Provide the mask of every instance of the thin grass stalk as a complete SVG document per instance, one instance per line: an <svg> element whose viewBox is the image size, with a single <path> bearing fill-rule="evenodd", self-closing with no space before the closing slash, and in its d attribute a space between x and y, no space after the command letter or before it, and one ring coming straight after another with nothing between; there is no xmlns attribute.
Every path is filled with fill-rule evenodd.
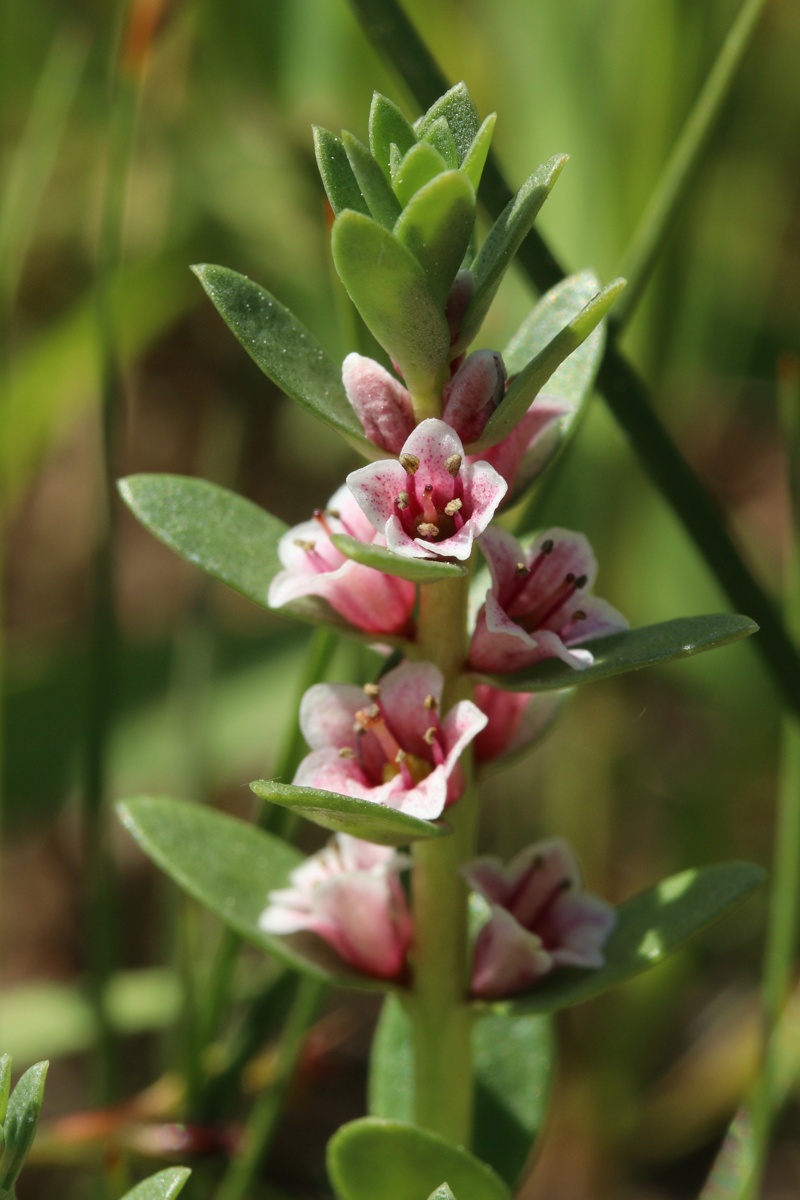
<svg viewBox="0 0 800 1200"><path fill-rule="evenodd" d="M274 1081L254 1103L245 1129L243 1150L232 1161L217 1192L217 1200L241 1200L250 1195L258 1172L271 1145L284 1105L285 1098L301 1054L307 1033L326 987L314 979L302 978L281 1036Z"/></svg>
<svg viewBox="0 0 800 1200"><path fill-rule="evenodd" d="M120 50L115 52L112 72L106 167L97 258L97 328L100 371L103 491L102 495L103 525L94 558L92 611L89 635L82 827L87 879L86 892L88 939L89 992L98 1026L97 1099L107 1102L114 1094L114 1056L112 1031L105 1007L104 993L115 962L115 935L113 870L108 843L107 797L109 745L114 716L120 636L114 606L114 556L115 538L117 434L124 393L113 312L113 285L123 261L127 187L135 138L136 115L147 56L131 60L128 37L136 9L134 2Z"/></svg>
<svg viewBox="0 0 800 1200"><path fill-rule="evenodd" d="M627 286L614 307L611 322L618 333L626 326L637 305L667 238L730 92L766 4L766 0L745 0L696 99L674 148L666 163L625 253L618 273L626 278Z"/></svg>
<svg viewBox="0 0 800 1200"><path fill-rule="evenodd" d="M773 1121L780 1103L782 1050L776 1033L790 994L797 944L800 897L800 720L791 712L783 717L782 758L775 833L762 995L764 1018L764 1058L750 1108L750 1173L743 1181L740 1200L754 1200L758 1197ZM779 365L779 407L789 459L789 486L791 518L785 589L785 617L790 630L800 638L800 360L787 354Z"/></svg>
<svg viewBox="0 0 800 1200"><path fill-rule="evenodd" d="M754 642L778 690L792 710L800 715L800 654L787 632L776 605L756 580L727 528L724 518L651 406L650 390L610 336L596 385L656 487L675 512L735 608L755 620L761 629ZM353 10L374 47L396 71L422 108L427 108L450 86L438 65L396 0L349 0ZM536 289L542 293L562 280L566 273L535 227L521 244L516 260ZM497 217L513 195L490 150L480 189L480 198L491 217Z"/></svg>

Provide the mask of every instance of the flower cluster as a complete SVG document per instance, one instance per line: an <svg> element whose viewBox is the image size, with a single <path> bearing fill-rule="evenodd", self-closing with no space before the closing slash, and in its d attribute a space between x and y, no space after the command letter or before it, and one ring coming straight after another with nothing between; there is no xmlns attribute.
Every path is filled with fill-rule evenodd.
<svg viewBox="0 0 800 1200"><path fill-rule="evenodd" d="M285 534L278 547L282 568L269 589L269 605L345 627L384 651L391 645L401 660L362 689L351 684L316 683L303 698L299 723L309 749L292 782L309 797L322 792L373 803L417 820L446 822L466 789L462 756L469 754L479 769L531 747L556 717L566 694L525 690L524 672L543 659L557 658L577 673L592 663L591 640L627 628L626 621L610 604L592 594L598 566L585 536L550 528L525 545L492 521L500 509L531 483L553 452L572 409L562 394L539 392L526 369L511 379L499 351L468 351L486 308L486 280L468 269L476 194L493 121L481 126L465 88L412 126L389 101L377 96L371 113L370 148L376 167L366 174L350 136L317 131L318 162L335 216L332 237L333 260L353 302L395 369L352 352L342 367L343 392L376 459L352 472L324 509ZM489 904L489 915L476 941L471 991L476 997L495 999L528 988L557 966L597 967L614 918L608 904L582 891L577 863L568 847L557 839L522 851L505 869L492 859L464 864L463 879ZM289 887L271 893L261 926L272 935L316 934L351 967L380 979L413 980L415 947L411 912L397 874L406 861L392 851L342 835L292 873ZM464 614L477 545L488 568L485 594L468 627L450 630L440 621L435 635L457 649L446 657L450 678L431 660L438 652L426 625L443 577L462 589L454 613ZM560 171L561 159L541 168L550 185ZM446 196L452 204L452 219L436 221ZM526 335L530 364L538 345Z"/></svg>

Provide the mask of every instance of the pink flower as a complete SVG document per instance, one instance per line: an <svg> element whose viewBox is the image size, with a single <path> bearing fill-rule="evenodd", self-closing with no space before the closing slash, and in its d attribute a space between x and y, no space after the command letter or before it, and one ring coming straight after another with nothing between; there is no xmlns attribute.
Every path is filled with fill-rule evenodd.
<svg viewBox="0 0 800 1200"><path fill-rule="evenodd" d="M480 683L475 686L475 703L488 719L487 725L476 737L474 745L476 763L482 765L503 757L516 755L533 746L547 731L559 712L569 694L567 690L538 693L508 692Z"/></svg>
<svg viewBox="0 0 800 1200"><path fill-rule="evenodd" d="M301 762L293 783L363 798L423 819L438 819L445 807L459 799L464 785L458 758L486 723L486 718L471 701L458 701L442 720L439 713L443 684L442 673L430 663L405 663L384 675L379 685L368 685L364 690L344 684L316 684L306 692L300 707L300 726L312 752Z"/></svg>
<svg viewBox="0 0 800 1200"><path fill-rule="evenodd" d="M287 605L302 610L304 598L319 597L354 627L368 633L405 636L409 633L417 591L413 584L349 560L330 541L330 533L344 533L370 544L383 544L355 502L348 488L343 485L331 498L325 510L318 510L313 519L288 530L279 541L278 552L284 569L273 578L268 593L268 603L273 609Z"/></svg>
<svg viewBox="0 0 800 1200"><path fill-rule="evenodd" d="M555 839L530 846L516 855L505 869L497 858L479 858L461 868L468 885L491 904L491 916L478 935L474 952L472 994L485 999L498 999L527 989L558 966L598 968L604 965L602 949L617 919L613 907L598 897L582 891L580 871L573 852L564 840Z"/></svg>
<svg viewBox="0 0 800 1200"><path fill-rule="evenodd" d="M445 386L442 393L442 419L453 428L464 443L474 442L482 434L488 420L502 399L505 391L506 374L501 354L488 350L474 351L468 356Z"/></svg>
<svg viewBox="0 0 800 1200"><path fill-rule="evenodd" d="M361 423L368 438L383 450L396 454L401 451L403 444L414 428L415 421L411 397L407 389L376 361L352 352L344 360L342 374L346 394Z"/></svg>
<svg viewBox="0 0 800 1200"><path fill-rule="evenodd" d="M346 963L367 974L392 980L402 974L412 936L412 921L397 871L405 865L405 860L390 848L378 846L344 834L336 834L324 849L308 859L291 873L289 887L268 893L268 906L259 919L260 928L270 934L289 935L308 930L327 941Z"/></svg>
<svg viewBox="0 0 800 1200"><path fill-rule="evenodd" d="M468 559L474 538L484 531L507 489L506 483L487 462L466 463L461 438L443 421L431 417L420 423L405 442L398 461L384 460L366 466L350 474L347 482L356 500L376 530L385 535L388 548L404 557Z"/></svg>
<svg viewBox="0 0 800 1200"><path fill-rule="evenodd" d="M562 418L572 411L570 406L553 396L540 394L519 422L509 434L498 443L474 456L469 456L469 461L479 458L490 463L506 481L509 491L508 500L517 495L533 481L554 452L561 436L559 425Z"/></svg>
<svg viewBox="0 0 800 1200"><path fill-rule="evenodd" d="M478 616L470 650L469 665L480 672L508 672L518 670L546 658L557 657L576 669L584 669L594 661L590 650L571 648L588 640L629 628L626 619L605 601L588 593L597 575L597 562L584 535L556 528L538 536L527 551L506 531L494 527L482 537L481 548L487 558L493 582Z"/></svg>

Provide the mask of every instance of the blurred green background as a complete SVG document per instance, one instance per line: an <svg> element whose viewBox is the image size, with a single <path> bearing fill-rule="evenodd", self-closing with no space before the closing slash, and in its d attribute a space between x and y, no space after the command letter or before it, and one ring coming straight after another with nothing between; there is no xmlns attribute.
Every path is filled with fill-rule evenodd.
<svg viewBox="0 0 800 1200"><path fill-rule="evenodd" d="M105 529L97 308L110 313L125 372L115 474L159 470L201 475L237 489L289 521L302 519L334 490L355 459L331 433L273 389L228 333L187 268L191 262L221 262L256 278L296 312L325 346L340 357L353 347L353 322L329 267L323 193L312 156L311 122L364 135L373 88L417 113L401 83L370 49L345 0L137 0L135 20L159 17L139 94L125 205L123 253L110 290L98 278L98 244L114 105L109 84L129 7L82 0L4 0L0 71L3 199L0 203L0 465L5 534L5 815L0 1042L20 1067L48 1053L57 1057L45 1115L73 1111L91 1102L84 1052L95 1035L78 990L87 966L78 831L94 552ZM798 347L800 8L789 0L772 0L624 346L652 386L658 411L726 513L761 580L778 592L788 530L786 466L777 419L776 361ZM569 269L593 266L604 283L614 276L643 207L738 6L727 0L406 0L405 7L452 80L466 79L481 113L499 112L494 146L513 185L557 151L572 157L538 224ZM564 833L577 843L591 888L617 900L677 869L737 856L768 863L778 766L779 706L752 644L739 644L693 661L584 688L536 757L490 780L483 833L485 849L508 853L541 834ZM693 1195L752 1064L762 912L754 903L665 967L564 1020L564 1066L542 1197ZM114 544L115 600L123 639L114 695L109 791L114 797L144 791L211 799L249 813L247 780L268 773L290 722L308 631L208 583L119 511ZM598 591L637 624L729 607L687 537L648 480L598 397L584 426L541 499L540 522L585 530L600 557ZM119 929L115 954L122 985L120 1026L133 1033L172 1021L177 997L168 961L159 914L168 892L121 833L114 838ZM501 347L535 299L520 276L505 283L480 343ZM134 1040L123 1093L145 1085L163 1063L162 1048ZM790 1120L781 1132L778 1187L800 1182L800 1157ZM365 651L342 647L331 676L359 678Z"/></svg>

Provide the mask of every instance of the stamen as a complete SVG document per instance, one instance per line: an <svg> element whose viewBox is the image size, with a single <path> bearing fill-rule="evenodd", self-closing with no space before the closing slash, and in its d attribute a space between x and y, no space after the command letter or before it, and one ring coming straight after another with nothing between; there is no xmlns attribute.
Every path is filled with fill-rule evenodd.
<svg viewBox="0 0 800 1200"><path fill-rule="evenodd" d="M579 609L574 612L570 618L574 621L582 621L587 619L587 615L585 611Z"/></svg>
<svg viewBox="0 0 800 1200"><path fill-rule="evenodd" d="M454 477L458 476L462 463L462 456L456 452L445 460L445 466L449 474Z"/></svg>
<svg viewBox="0 0 800 1200"><path fill-rule="evenodd" d="M294 545L308 553L315 551L316 543L310 540L298 538L294 540Z"/></svg>
<svg viewBox="0 0 800 1200"><path fill-rule="evenodd" d="M578 585L574 573L570 572L566 575L562 584L551 594L550 598L544 597L544 612L541 605L530 613L524 614L518 623L528 630L542 628L547 621L552 618L574 593Z"/></svg>
<svg viewBox="0 0 800 1200"><path fill-rule="evenodd" d="M338 756L343 759L353 760L356 757L353 749L345 746L339 749Z"/></svg>
<svg viewBox="0 0 800 1200"><path fill-rule="evenodd" d="M341 511L333 509L327 509L327 515L336 520L341 520Z"/></svg>
<svg viewBox="0 0 800 1200"><path fill-rule="evenodd" d="M395 502L398 508L404 510L408 508L410 503L410 497L408 492L402 491L397 495Z"/></svg>
<svg viewBox="0 0 800 1200"><path fill-rule="evenodd" d="M434 538L438 536L440 532L439 526L430 522L421 522L417 528L417 534L425 538Z"/></svg>
<svg viewBox="0 0 800 1200"><path fill-rule="evenodd" d="M403 753L399 744L390 731L383 717L377 704L356 713L356 720L360 722L363 729L369 731L375 736L389 763L398 762L398 755Z"/></svg>
<svg viewBox="0 0 800 1200"><path fill-rule="evenodd" d="M369 682L363 686L364 693L369 697L375 699L380 696L380 684Z"/></svg>
<svg viewBox="0 0 800 1200"><path fill-rule="evenodd" d="M318 508L313 511L313 516L328 537L332 536L332 531L328 523L324 510Z"/></svg>
<svg viewBox="0 0 800 1200"><path fill-rule="evenodd" d="M463 506L463 503L461 499L456 498L448 502L444 509L445 514L450 517L455 516Z"/></svg>
<svg viewBox="0 0 800 1200"><path fill-rule="evenodd" d="M419 468L420 462L419 458L415 455L405 452L400 454L399 459L400 463L408 475L414 476Z"/></svg>
<svg viewBox="0 0 800 1200"><path fill-rule="evenodd" d="M510 612L510 607L523 594L529 583L541 567L545 560L554 550L555 544L553 539L549 538L542 543L541 547L528 568L524 563L518 563L515 567L516 582L504 603L506 610Z"/></svg>
<svg viewBox="0 0 800 1200"><path fill-rule="evenodd" d="M426 710L431 711L436 711L438 708L438 702L435 696L431 694L427 694L423 703Z"/></svg>
<svg viewBox="0 0 800 1200"><path fill-rule="evenodd" d="M394 761L399 768L400 774L405 788L410 790L414 788L415 784L413 776L407 762L407 754L401 749L399 749Z"/></svg>
<svg viewBox="0 0 800 1200"><path fill-rule="evenodd" d="M588 581L588 577L584 574L579 577L575 580L575 585L576 589L581 589L585 586Z"/></svg>
<svg viewBox="0 0 800 1200"><path fill-rule="evenodd" d="M423 735L423 739L428 746L432 746L436 739L438 731L435 726L430 726Z"/></svg>

